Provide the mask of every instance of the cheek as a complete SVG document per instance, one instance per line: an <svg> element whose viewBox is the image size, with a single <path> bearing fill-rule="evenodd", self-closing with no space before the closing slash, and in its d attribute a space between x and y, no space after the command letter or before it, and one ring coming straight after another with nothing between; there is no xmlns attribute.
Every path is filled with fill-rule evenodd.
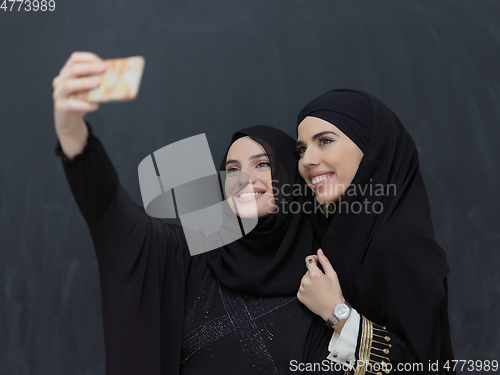
<svg viewBox="0 0 500 375"><path fill-rule="evenodd" d="M299 161L298 164L298 170L301 177L306 181L307 181L307 175L306 170Z"/></svg>
<svg viewBox="0 0 500 375"><path fill-rule="evenodd" d="M259 203L261 204L273 204L274 200L274 192L273 188L271 172L269 170L269 173L265 175L267 176L261 180L264 185L266 186L267 190L265 194L268 197L258 200L263 203Z"/></svg>
<svg viewBox="0 0 500 375"><path fill-rule="evenodd" d="M333 168L335 172L339 173L345 166L345 162L349 160L349 159L345 157L343 150L335 149L331 149L333 150L329 150L329 152L325 154L321 161L329 171L330 168Z"/></svg>
<svg viewBox="0 0 500 375"><path fill-rule="evenodd" d="M270 170L268 176L266 176L266 185L269 190L268 191L269 194L272 194L273 191L271 190L273 189L272 178L271 173Z"/></svg>
<svg viewBox="0 0 500 375"><path fill-rule="evenodd" d="M226 196L227 197L229 193L229 185L227 179L226 180L224 186L224 192Z"/></svg>
<svg viewBox="0 0 500 375"><path fill-rule="evenodd" d="M349 150L343 154L341 160L339 160L339 165L340 163L343 178L352 181L356 173L360 163L362 155L360 157L358 150Z"/></svg>
<svg viewBox="0 0 500 375"><path fill-rule="evenodd" d="M224 188L225 190L226 197L232 196L234 194L235 190L236 183L236 179L230 177L226 177L225 184Z"/></svg>

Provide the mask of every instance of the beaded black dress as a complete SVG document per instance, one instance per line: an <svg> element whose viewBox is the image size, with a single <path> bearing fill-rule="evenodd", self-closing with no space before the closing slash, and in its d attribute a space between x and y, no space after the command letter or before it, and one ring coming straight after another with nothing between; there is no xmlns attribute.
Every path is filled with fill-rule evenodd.
<svg viewBox="0 0 500 375"><path fill-rule="evenodd" d="M87 123L90 135L83 152L70 160L63 153L59 143L56 148L56 154L61 157L64 171L75 199L89 229L94 245L99 268L107 375L222 374L245 374L337 373L327 366L328 345L333 331L325 325L322 319L308 310L295 296L266 297L236 291L222 285L208 265L207 252L191 257L181 227L148 216L142 207L134 203L122 186L115 170L101 143L93 133L91 126ZM311 363L306 371L305 363Z"/></svg>

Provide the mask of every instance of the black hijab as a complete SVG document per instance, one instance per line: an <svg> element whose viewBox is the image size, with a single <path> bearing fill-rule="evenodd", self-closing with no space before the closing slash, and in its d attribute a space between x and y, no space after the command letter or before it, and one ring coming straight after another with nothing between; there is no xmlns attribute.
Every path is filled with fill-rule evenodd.
<svg viewBox="0 0 500 375"><path fill-rule="evenodd" d="M321 118L333 124L352 139L364 153L363 157L352 183L341 198L333 207L335 212L321 246L338 275L344 296L358 312L377 324L386 325L392 336L391 361L421 362L426 367L429 361L453 359L448 320L446 275L449 271L445 253L435 239L428 198L419 167L418 153L412 138L392 111L376 98L362 91L344 89L330 91L311 101L300 113L297 120L297 127L306 116ZM360 205L364 208L357 214Z"/></svg>
<svg viewBox="0 0 500 375"><path fill-rule="evenodd" d="M219 281L225 286L237 291L266 296L277 296L296 295L301 279L305 272L305 257L316 251L326 228L326 223L319 212L308 214L304 212L303 207L313 212L314 198L297 171L294 139L280 130L267 126L254 126L241 130L233 135L230 146L238 139L247 136L261 145L269 156L273 183L273 191L280 191L275 198L278 209L275 213L261 219L253 230L242 238L230 244L207 253L208 264ZM220 171L225 171L227 152L220 166Z"/></svg>

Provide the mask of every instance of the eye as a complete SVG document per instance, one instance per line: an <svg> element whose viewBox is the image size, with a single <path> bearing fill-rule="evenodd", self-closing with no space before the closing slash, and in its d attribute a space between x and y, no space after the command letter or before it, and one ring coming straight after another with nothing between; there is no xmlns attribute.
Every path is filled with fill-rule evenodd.
<svg viewBox="0 0 500 375"><path fill-rule="evenodd" d="M320 146L322 146L333 142L333 140L327 137L321 137L319 140Z"/></svg>
<svg viewBox="0 0 500 375"><path fill-rule="evenodd" d="M226 170L227 174L229 175L233 174L240 171L239 170L239 169L235 167L233 167L231 168Z"/></svg>
<svg viewBox="0 0 500 375"><path fill-rule="evenodd" d="M266 161L262 161L257 164L257 168L270 167L270 163Z"/></svg>
<svg viewBox="0 0 500 375"><path fill-rule="evenodd" d="M306 148L302 146L301 147L297 147L295 150L296 155L299 156L300 156L305 152Z"/></svg>

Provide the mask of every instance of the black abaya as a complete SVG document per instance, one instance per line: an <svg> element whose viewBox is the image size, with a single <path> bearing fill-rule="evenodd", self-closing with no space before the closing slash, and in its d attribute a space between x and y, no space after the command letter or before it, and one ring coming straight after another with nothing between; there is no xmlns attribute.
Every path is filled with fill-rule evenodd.
<svg viewBox="0 0 500 375"><path fill-rule="evenodd" d="M440 373L456 373L443 368L453 357L448 318L447 276L449 269L444 252L435 239L428 198L419 167L418 152L412 139L395 114L375 97L364 92L346 89L330 91L311 101L298 115L297 126L307 116L318 117L334 125L355 142L364 154L352 183L338 202L331 206L335 212L321 246L338 275L343 294L362 317L355 358L372 363L391 362L395 374L398 363L417 363L423 365L423 373L430 373L429 364L439 361ZM355 374L363 374L366 369L359 369Z"/></svg>
<svg viewBox="0 0 500 375"><path fill-rule="evenodd" d="M258 277L243 285L224 286L216 275L223 274L231 248L217 255L216 250L191 257L181 228L148 216L143 209L132 201L121 185L115 170L102 145L92 132L92 128L88 124L89 136L85 150L71 160L65 157L59 144L55 151L63 159L63 167L73 194L89 228L96 252L100 277L107 375L222 374L285 374L290 372L290 361L305 362L326 360L328 344L333 332L320 317L312 313L296 299L296 290L279 292L279 280L270 283L270 289ZM315 250L311 225L299 216L291 220L302 220L299 228L306 228L306 240L298 235L296 239L303 248L304 255L299 254L300 265L291 264L290 280L284 280L282 285L292 285L306 270L303 258ZM278 242L267 250L281 256L285 256ZM285 238L287 226L280 228L282 218L278 215L276 226ZM339 373L319 370L295 373ZM273 267L279 271L280 266L278 261ZM296 227L291 239L299 233ZM261 287L263 294L257 293Z"/></svg>

